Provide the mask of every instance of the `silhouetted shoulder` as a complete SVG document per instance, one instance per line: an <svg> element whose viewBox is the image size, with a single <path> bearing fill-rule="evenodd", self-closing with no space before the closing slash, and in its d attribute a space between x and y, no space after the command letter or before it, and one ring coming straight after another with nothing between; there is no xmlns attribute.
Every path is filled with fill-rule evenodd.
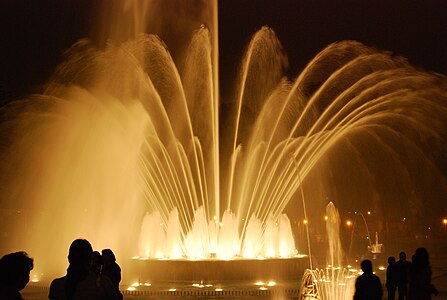
<svg viewBox="0 0 447 300"><path fill-rule="evenodd" d="M66 280L66 276L59 278L53 280L50 286L50 289L48 298L51 300L66 300L65 290Z"/></svg>

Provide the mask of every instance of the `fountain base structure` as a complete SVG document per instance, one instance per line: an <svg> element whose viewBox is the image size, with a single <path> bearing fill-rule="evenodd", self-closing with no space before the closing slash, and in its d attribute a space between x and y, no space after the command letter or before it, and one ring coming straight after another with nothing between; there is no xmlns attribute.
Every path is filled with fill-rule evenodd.
<svg viewBox="0 0 447 300"><path fill-rule="evenodd" d="M184 259L174 260L146 259L132 259L127 266L132 270L131 273L139 277L134 279L142 284L147 283L188 282L215 282L238 281L249 281L253 282L262 281L283 281L300 280L304 274L304 270L309 267L309 259L305 256L298 256L289 258L261 259L244 259L222 260L213 259L199 260L188 260Z"/></svg>

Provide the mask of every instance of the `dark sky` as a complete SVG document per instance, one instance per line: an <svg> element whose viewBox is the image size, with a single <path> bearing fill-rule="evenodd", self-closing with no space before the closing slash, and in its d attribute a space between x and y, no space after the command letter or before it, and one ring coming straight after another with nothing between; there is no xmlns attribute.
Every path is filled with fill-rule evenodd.
<svg viewBox="0 0 447 300"><path fill-rule="evenodd" d="M221 0L219 4L220 40L220 56L222 88L232 87L232 78L251 36L263 25L268 25L274 29L289 57L290 67L289 75L294 78L310 59L330 43L341 40L353 39L374 47L407 57L412 64L426 70L447 74L447 1L443 0L309 0ZM0 6L1 71L0 84L0 99L2 103L21 97L36 90L49 76L61 58L62 53L77 40L92 35L91 25L97 17L97 4L102 0L2 0Z"/></svg>

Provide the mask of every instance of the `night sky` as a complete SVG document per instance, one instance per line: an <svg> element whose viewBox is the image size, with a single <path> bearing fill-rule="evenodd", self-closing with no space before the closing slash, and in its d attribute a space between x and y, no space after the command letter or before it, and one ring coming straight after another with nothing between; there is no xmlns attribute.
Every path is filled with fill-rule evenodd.
<svg viewBox="0 0 447 300"><path fill-rule="evenodd" d="M270 1L248 0L222 0L219 4L219 30L221 77L222 90L229 90L233 85L233 78L251 36L263 25L268 25L276 32L289 58L290 67L288 74L292 79L302 70L308 61L326 46L333 42L347 39L356 40L373 47L407 57L413 65L426 70L447 74L447 2L443 0L420 0L416 1L400 0L389 1L385 0L368 1L348 0L331 1L327 0L288 0ZM79 39L92 36L101 0L47 0L43 1L11 0L2 0L0 6L1 50L0 100L2 104L39 90L40 86L48 79L55 67L62 59L63 52Z"/></svg>

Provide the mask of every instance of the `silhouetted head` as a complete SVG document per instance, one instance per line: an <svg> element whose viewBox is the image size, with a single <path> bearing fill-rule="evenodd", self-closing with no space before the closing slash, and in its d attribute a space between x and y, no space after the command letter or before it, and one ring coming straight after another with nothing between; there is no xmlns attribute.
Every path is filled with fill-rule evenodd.
<svg viewBox="0 0 447 300"><path fill-rule="evenodd" d="M102 255L103 263L105 264L109 264L115 262L116 260L115 256L112 250L110 249L103 249L102 251Z"/></svg>
<svg viewBox="0 0 447 300"><path fill-rule="evenodd" d="M29 276L30 272L33 268L33 259L29 257L26 252L14 252L16 253L11 253L4 256L0 259L0 283L5 286L9 287L15 291L19 291L23 289L29 281Z"/></svg>
<svg viewBox="0 0 447 300"><path fill-rule="evenodd" d="M87 264L88 265L90 264L93 251L93 249L91 245L87 240L83 239L75 239L70 246L69 251L68 259L70 264L81 265Z"/></svg>
<svg viewBox="0 0 447 300"><path fill-rule="evenodd" d="M402 251L402 252L399 253L399 259L403 261L407 260L406 259L406 253Z"/></svg>
<svg viewBox="0 0 447 300"><path fill-rule="evenodd" d="M420 268L429 266L429 256L428 251L424 248L418 248L413 256L413 266L414 264L416 268Z"/></svg>
<svg viewBox="0 0 447 300"><path fill-rule="evenodd" d="M395 263L396 261L395 257L394 256L390 256L389 258L388 256L388 264L390 264L390 265Z"/></svg>
<svg viewBox="0 0 447 300"><path fill-rule="evenodd" d="M372 273L372 262L369 260L363 260L361 263L361 268L364 273L368 273L366 274Z"/></svg>

